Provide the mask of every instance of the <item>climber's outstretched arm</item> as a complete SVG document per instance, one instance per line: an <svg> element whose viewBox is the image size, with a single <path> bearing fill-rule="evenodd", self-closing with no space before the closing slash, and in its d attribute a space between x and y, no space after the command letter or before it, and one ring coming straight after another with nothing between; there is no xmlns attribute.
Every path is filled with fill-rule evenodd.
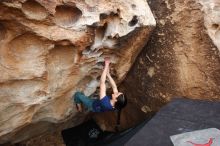
<svg viewBox="0 0 220 146"><path fill-rule="evenodd" d="M112 87L113 91L113 93L118 93L118 91L117 86L115 82L111 76L109 71L108 69L107 76L108 78Z"/></svg>
<svg viewBox="0 0 220 146"><path fill-rule="evenodd" d="M110 60L109 59L105 59L105 66L101 76L100 83L100 99L101 99L106 96L106 85L105 85L107 73L109 68Z"/></svg>

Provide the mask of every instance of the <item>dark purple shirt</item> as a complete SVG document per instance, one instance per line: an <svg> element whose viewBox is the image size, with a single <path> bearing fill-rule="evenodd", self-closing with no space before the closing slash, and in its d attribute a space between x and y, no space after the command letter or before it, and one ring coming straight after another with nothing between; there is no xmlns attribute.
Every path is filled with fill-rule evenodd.
<svg viewBox="0 0 220 146"><path fill-rule="evenodd" d="M100 100L101 99L96 99L93 103L93 112L102 112L109 111L113 111L114 109L111 104L110 102L111 98L112 97L106 96L105 97Z"/></svg>

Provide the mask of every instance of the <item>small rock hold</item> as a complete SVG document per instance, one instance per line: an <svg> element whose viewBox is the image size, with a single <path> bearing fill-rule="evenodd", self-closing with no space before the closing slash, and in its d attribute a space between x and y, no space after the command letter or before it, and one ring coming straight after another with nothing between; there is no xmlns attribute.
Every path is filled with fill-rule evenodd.
<svg viewBox="0 0 220 146"><path fill-rule="evenodd" d="M159 19L159 23L163 25L165 25L165 20L161 19L160 21Z"/></svg>
<svg viewBox="0 0 220 146"><path fill-rule="evenodd" d="M155 68L154 67L150 67L148 70L147 74L151 77L153 77L155 74Z"/></svg>
<svg viewBox="0 0 220 146"><path fill-rule="evenodd" d="M152 111L150 107L146 105L144 105L141 109L144 113L148 113Z"/></svg>

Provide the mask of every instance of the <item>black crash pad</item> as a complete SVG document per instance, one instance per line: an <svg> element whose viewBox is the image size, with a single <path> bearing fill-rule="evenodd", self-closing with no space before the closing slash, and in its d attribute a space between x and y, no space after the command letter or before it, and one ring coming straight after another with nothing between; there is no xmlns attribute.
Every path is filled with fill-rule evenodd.
<svg viewBox="0 0 220 146"><path fill-rule="evenodd" d="M138 131L148 122L152 115L149 115L149 118L148 118L144 121L138 125L129 129L119 132L114 132L102 131L99 127L92 119L78 126L72 128L66 129L62 131L62 136L66 146L122 146Z"/></svg>
<svg viewBox="0 0 220 146"><path fill-rule="evenodd" d="M124 146L173 146L169 136L182 133L209 128L216 128L220 129L220 102L205 101L197 100L193 100L181 98L177 98L172 101L161 109L152 119L127 142Z"/></svg>
<svg viewBox="0 0 220 146"><path fill-rule="evenodd" d="M99 126L97 125L93 119L88 120L88 121L83 123L79 125L78 126L63 130L61 134L66 145L67 146L122 146L137 132L151 119L154 114L155 113L148 113L144 121L135 126L125 130L116 132L105 131L101 130ZM120 125L119 128L120 130Z"/></svg>
<svg viewBox="0 0 220 146"><path fill-rule="evenodd" d="M90 120L78 126L71 128L63 130L61 134L62 134L63 139L66 145L67 146L92 146L97 143L104 137L110 133L102 131L98 125L92 120Z"/></svg>

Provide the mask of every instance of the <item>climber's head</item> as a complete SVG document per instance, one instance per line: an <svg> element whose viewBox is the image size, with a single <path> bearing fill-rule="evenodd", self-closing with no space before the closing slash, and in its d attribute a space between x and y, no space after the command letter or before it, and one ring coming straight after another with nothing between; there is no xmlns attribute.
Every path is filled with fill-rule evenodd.
<svg viewBox="0 0 220 146"><path fill-rule="evenodd" d="M121 110L123 108L127 105L127 99L125 95L123 93L119 92L117 93L112 94L112 98L114 102L115 100L115 107L117 110Z"/></svg>

